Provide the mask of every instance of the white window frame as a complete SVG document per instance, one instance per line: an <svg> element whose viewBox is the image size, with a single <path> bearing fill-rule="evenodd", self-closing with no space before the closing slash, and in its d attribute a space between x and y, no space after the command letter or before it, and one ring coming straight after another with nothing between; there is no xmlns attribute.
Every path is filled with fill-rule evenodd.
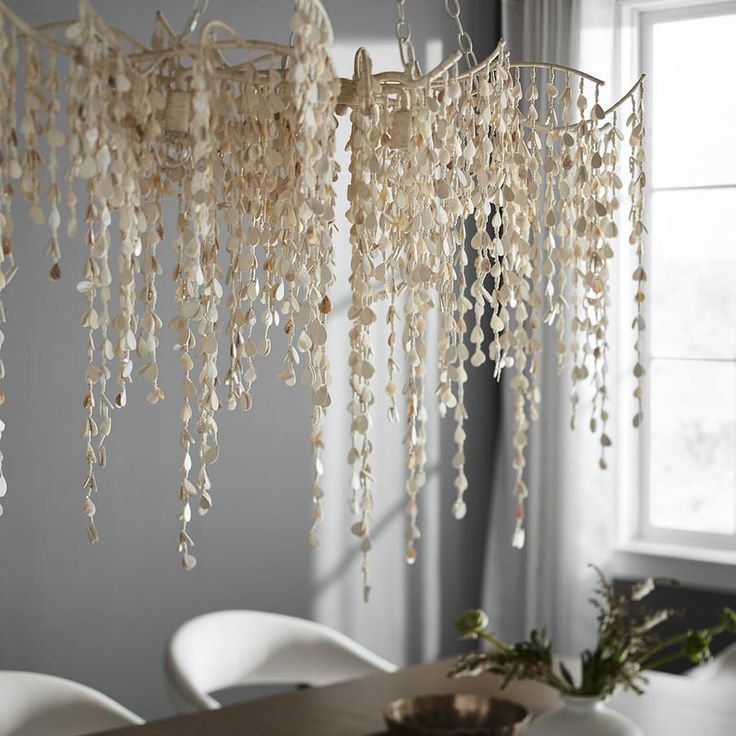
<svg viewBox="0 0 736 736"><path fill-rule="evenodd" d="M620 574L638 574L656 562L664 575L672 575L686 581L724 588L736 588L736 534L730 535L653 528L649 523L648 463L649 437L647 422L650 415L648 381L645 387L644 425L638 430L633 430L631 423L632 409L630 399L634 386L630 366L622 362L617 368L619 463L616 473L619 509L617 532L616 568ZM616 66L619 81L637 77L640 71L647 71L650 61L647 54L653 21L664 18L685 19L736 10L736 0L618 0L616 9L618 62ZM631 249L622 237L617 278L621 297L620 302L625 302L633 264ZM617 341L620 352L632 343L631 316L623 307L617 317ZM645 212L650 212L652 190L648 186L645 190ZM645 100L645 127L649 136L657 135L651 128ZM647 337L645 333L644 358L649 366ZM651 181L651 156L647 163L647 180ZM645 301L644 317L649 325L648 306ZM621 233L627 233L626 222L621 222ZM645 259L650 252L645 241ZM627 209L624 205L621 212L624 217ZM667 564L662 568L663 558L667 558Z"/></svg>

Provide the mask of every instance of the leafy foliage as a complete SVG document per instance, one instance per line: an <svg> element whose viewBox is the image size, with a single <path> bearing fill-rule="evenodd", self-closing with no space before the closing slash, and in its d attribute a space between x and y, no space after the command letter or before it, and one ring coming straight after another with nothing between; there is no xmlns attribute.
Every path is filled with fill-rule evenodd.
<svg viewBox="0 0 736 736"><path fill-rule="evenodd" d="M567 695L607 697L619 688L642 694L647 683L645 672L684 656L697 665L711 658L710 646L714 637L727 632L736 633L736 611L725 607L718 623L711 627L699 630L688 630L663 640L655 630L663 622L680 613L673 609L654 609L643 601L660 584L677 584L671 579L650 578L632 585L622 593L617 593L599 568L595 568L598 579L591 602L597 613L598 635L595 649L585 649L580 655L581 677L578 683L564 663L553 658L551 642L545 630L531 630L528 640L511 644L505 643L487 630L489 622L487 615L481 610L468 610L456 619L455 624L463 639L483 639L492 645L491 650L471 652L459 658L450 676L466 676L487 672L502 676L504 689L511 681L526 679L544 683Z"/></svg>

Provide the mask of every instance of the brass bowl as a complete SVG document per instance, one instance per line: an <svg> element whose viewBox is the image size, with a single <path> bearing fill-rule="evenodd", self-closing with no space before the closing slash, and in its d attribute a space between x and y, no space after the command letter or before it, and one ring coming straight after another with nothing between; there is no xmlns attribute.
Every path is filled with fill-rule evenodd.
<svg viewBox="0 0 736 736"><path fill-rule="evenodd" d="M383 712L389 733L404 736L440 736L444 735L461 736L519 736L531 719L531 710L520 704L508 700L471 694L433 695L398 699L388 704Z"/></svg>

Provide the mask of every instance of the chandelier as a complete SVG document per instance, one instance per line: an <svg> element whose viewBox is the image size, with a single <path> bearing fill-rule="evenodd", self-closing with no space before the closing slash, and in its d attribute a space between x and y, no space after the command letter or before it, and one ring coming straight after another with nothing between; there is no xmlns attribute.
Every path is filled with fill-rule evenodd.
<svg viewBox="0 0 736 736"><path fill-rule="evenodd" d="M135 374L142 376L151 405L165 398L156 358L162 321L156 309L161 270L156 249L167 240L177 253L172 279L178 313L170 320L182 369L178 549L185 569L196 566L189 526L195 511L204 516L212 506L210 468L219 456L217 410L251 409L258 358L283 349L282 381L289 387L299 382L311 391L312 519L308 542L316 547L323 514L323 427L330 402L330 360L326 350L330 292L335 280L333 244L336 116L349 113L350 330L349 385L351 495L367 599L374 495L372 412L376 391L386 391L389 421L403 423L407 457L406 560L417 557L419 495L425 480L428 395L436 394L440 415L452 414L454 424L455 518L465 517L466 367L489 363L496 380L506 370L514 407L515 495L514 546L524 546L525 456L530 422L538 417L541 328L555 330L557 368L571 370L573 423L581 383L593 388L590 428L601 440L600 466L605 468L609 433L608 339L612 243L618 236L620 199L627 200L629 239L638 261L634 275L635 427L642 421L641 309L645 276L642 264L644 162L643 75L619 101L605 109L598 99L603 81L565 65L511 61L503 42L480 64L461 22L458 0L444 0L458 33L459 50L425 73L417 61L402 0L396 29L403 69L375 74L366 49L357 50L353 79L338 79L330 61L331 25L319 0L296 0L289 45L246 39L220 20L200 23L207 4L197 1L185 31L179 33L157 12L149 44L106 25L86 0L81 0L78 20L32 28L0 2L0 294L15 276L12 209L25 198L29 219L46 229L51 280L61 279L59 231L84 244L77 287L87 339L82 433L85 462L82 507L88 538L97 542L97 474L106 462L105 442ZM374 341L387 341L387 365L377 377ZM433 319L440 329L436 356L428 353L427 329ZM176 203L176 226L164 231L163 203ZM439 384L426 385L429 360L438 363ZM0 457L0 497L6 492Z"/></svg>

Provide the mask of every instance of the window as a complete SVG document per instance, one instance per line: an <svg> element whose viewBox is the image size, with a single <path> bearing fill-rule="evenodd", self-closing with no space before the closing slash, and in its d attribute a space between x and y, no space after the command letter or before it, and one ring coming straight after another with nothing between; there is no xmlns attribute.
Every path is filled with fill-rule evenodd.
<svg viewBox="0 0 736 736"><path fill-rule="evenodd" d="M736 134L736 100L733 77L736 66L736 2L669 4L657 2L638 14L639 63L648 76L647 91L648 181L647 208L650 233L647 251L649 284L646 313L647 412L638 437L634 536L644 541L736 550Z"/></svg>

